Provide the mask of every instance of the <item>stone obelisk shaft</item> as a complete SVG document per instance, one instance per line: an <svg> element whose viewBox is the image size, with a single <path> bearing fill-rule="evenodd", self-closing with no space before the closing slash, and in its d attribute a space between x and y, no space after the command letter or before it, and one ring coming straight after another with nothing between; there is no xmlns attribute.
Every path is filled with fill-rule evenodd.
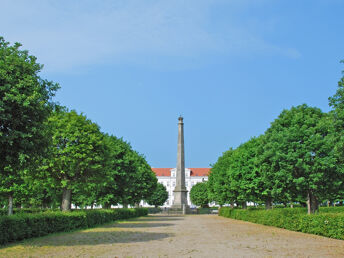
<svg viewBox="0 0 344 258"><path fill-rule="evenodd" d="M177 158L176 179L176 186L174 190L174 199L172 207L175 208L182 209L187 206L187 191L185 187L185 166L184 145L184 130L183 125L184 127L183 118L179 116L178 131L178 139Z"/></svg>

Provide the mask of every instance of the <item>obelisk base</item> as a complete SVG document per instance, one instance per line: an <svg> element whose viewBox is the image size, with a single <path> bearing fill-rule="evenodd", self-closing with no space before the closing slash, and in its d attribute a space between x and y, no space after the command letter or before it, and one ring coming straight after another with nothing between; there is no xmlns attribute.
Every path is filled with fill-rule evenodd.
<svg viewBox="0 0 344 258"><path fill-rule="evenodd" d="M175 212L185 214L190 213L190 208L187 204L187 190L175 190L174 193L174 200L172 205L170 209Z"/></svg>

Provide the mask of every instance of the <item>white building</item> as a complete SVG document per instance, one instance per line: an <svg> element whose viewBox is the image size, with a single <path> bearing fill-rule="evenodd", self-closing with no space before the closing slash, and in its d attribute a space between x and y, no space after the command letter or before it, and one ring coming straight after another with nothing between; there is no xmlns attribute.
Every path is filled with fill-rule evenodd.
<svg viewBox="0 0 344 258"><path fill-rule="evenodd" d="M173 202L173 191L175 187L176 183L176 168L151 168L156 175L159 183L163 184L166 188L169 194L169 198L163 206L164 207L170 207ZM194 207L190 200L189 194L192 187L196 184L200 182L207 181L209 172L210 172L210 168L185 168L185 186L188 191L187 195L188 203L189 207Z"/></svg>

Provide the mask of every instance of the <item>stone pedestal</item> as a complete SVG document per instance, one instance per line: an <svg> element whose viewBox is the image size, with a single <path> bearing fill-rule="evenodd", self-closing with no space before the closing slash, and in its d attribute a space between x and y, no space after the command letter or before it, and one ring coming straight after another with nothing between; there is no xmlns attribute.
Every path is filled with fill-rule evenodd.
<svg viewBox="0 0 344 258"><path fill-rule="evenodd" d="M185 207L189 206L187 204L187 190L175 190L173 191L174 195L174 201L172 206L170 207L173 209L183 209L183 205Z"/></svg>

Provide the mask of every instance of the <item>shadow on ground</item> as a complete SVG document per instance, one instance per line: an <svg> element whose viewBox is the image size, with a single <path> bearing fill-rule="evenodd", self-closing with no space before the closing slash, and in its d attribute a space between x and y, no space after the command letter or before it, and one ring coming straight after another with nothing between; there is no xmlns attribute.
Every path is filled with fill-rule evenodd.
<svg viewBox="0 0 344 258"><path fill-rule="evenodd" d="M122 223L118 224L113 224L105 227L124 228L142 228L163 227L172 226L175 224L167 223Z"/></svg>
<svg viewBox="0 0 344 258"><path fill-rule="evenodd" d="M147 217L142 217L134 220L137 221L169 221L184 220L184 217L180 216L170 216L158 215L160 216L155 215L151 215Z"/></svg>
<svg viewBox="0 0 344 258"><path fill-rule="evenodd" d="M77 233L49 236L24 241L20 244L28 246L35 246L39 247L46 246L68 246L91 245L105 245L119 243L130 243L145 242L155 240L159 240L170 237L174 236L173 234L165 233L144 232L132 231L100 231L96 232L77 232Z"/></svg>

